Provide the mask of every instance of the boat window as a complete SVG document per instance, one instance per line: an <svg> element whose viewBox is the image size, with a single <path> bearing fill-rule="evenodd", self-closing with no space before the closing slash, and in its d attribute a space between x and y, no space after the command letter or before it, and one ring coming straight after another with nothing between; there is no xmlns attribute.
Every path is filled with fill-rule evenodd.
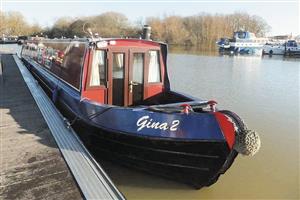
<svg viewBox="0 0 300 200"><path fill-rule="evenodd" d="M50 68L52 64L53 54L53 50L50 46L49 49L48 47L46 51L45 66L49 68Z"/></svg>
<svg viewBox="0 0 300 200"><path fill-rule="evenodd" d="M64 51L63 61L61 65L59 66L60 70L58 73L58 77L59 76L68 83L78 89L80 89L80 85L81 69L83 64L85 49L85 44L83 43L75 42L71 42Z"/></svg>
<svg viewBox="0 0 300 200"><path fill-rule="evenodd" d="M124 104L124 82L125 64L124 60L125 54L123 53L113 53L113 95L113 105L123 106Z"/></svg>
<svg viewBox="0 0 300 200"><path fill-rule="evenodd" d="M238 32L238 38L243 39L247 38L246 37L246 33L244 32Z"/></svg>
<svg viewBox="0 0 300 200"><path fill-rule="evenodd" d="M105 53L107 53L103 50L98 50L94 52L94 53L92 65L89 85L92 86L96 86L105 85L106 83L106 64L105 62L106 58Z"/></svg>
<svg viewBox="0 0 300 200"><path fill-rule="evenodd" d="M39 41L39 44L30 43L26 45L30 48L26 51L24 51L25 55L29 56L36 60L40 63L40 66L44 68L63 80L69 84L77 89L80 89L80 83L82 66L83 64L86 45L85 43L81 43L77 41L71 42L45 42Z"/></svg>
<svg viewBox="0 0 300 200"><path fill-rule="evenodd" d="M159 56L159 52L157 51L149 51L149 67L148 82L151 83L161 82L160 67Z"/></svg>
<svg viewBox="0 0 300 200"><path fill-rule="evenodd" d="M124 77L124 53L114 53L113 56L113 78L116 79L123 79Z"/></svg>
<svg viewBox="0 0 300 200"><path fill-rule="evenodd" d="M144 61L144 54L142 53L134 53L133 56L133 66L132 64L133 70L132 68L133 72L133 80L134 82L142 84L143 82L143 78L142 73L143 75Z"/></svg>
<svg viewBox="0 0 300 200"><path fill-rule="evenodd" d="M38 50L37 55L37 59L39 63L42 63L43 49L39 47Z"/></svg>

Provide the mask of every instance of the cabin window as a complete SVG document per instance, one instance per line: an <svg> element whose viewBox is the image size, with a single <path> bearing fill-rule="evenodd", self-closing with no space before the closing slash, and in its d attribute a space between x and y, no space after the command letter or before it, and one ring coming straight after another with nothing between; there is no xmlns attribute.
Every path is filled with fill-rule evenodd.
<svg viewBox="0 0 300 200"><path fill-rule="evenodd" d="M125 54L123 53L113 53L113 78L113 105L123 106L124 104L124 82L125 64L124 60Z"/></svg>
<svg viewBox="0 0 300 200"><path fill-rule="evenodd" d="M113 78L117 78L122 79L124 78L124 54L122 53L114 53L113 56Z"/></svg>
<svg viewBox="0 0 300 200"><path fill-rule="evenodd" d="M134 82L142 84L143 82L143 78L142 74L143 76L144 60L144 54L142 53L134 53L133 56L133 70L132 68L133 72L133 80Z"/></svg>
<svg viewBox="0 0 300 200"><path fill-rule="evenodd" d="M96 86L105 85L106 83L106 65L105 61L106 61L105 51L103 50L98 50L94 52L94 53L92 65L89 85L92 86Z"/></svg>
<svg viewBox="0 0 300 200"><path fill-rule="evenodd" d="M81 70L83 62L85 50L85 44L84 44L77 42L73 42L75 43L70 43L64 52L64 57L62 65L60 66L61 68L60 77L73 86L78 89L80 88L80 78Z"/></svg>
<svg viewBox="0 0 300 200"><path fill-rule="evenodd" d="M49 68L50 69L52 64L53 54L53 50L51 47L47 49L46 52L45 66Z"/></svg>
<svg viewBox="0 0 300 200"><path fill-rule="evenodd" d="M149 67L148 82L151 83L161 82L160 67L159 56L159 52L157 51L149 51Z"/></svg>
<svg viewBox="0 0 300 200"><path fill-rule="evenodd" d="M43 55L43 49L39 47L38 50L37 55L37 59L39 63L42 63L43 57L42 59Z"/></svg>
<svg viewBox="0 0 300 200"><path fill-rule="evenodd" d="M77 41L73 42L45 42L40 41L38 44L30 43L27 45L29 50L23 52L25 54L31 57L39 62L43 68L48 70L52 73L66 82L70 85L80 90L81 74L82 66L83 64L86 45L85 43L81 43Z"/></svg>

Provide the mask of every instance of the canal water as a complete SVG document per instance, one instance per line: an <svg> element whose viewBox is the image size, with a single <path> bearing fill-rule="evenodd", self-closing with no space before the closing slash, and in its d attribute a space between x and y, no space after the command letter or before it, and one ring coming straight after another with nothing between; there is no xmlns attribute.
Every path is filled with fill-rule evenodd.
<svg viewBox="0 0 300 200"><path fill-rule="evenodd" d="M212 186L197 190L183 184L133 170L104 161L98 160L113 181L125 196L129 199L276 199L299 199L299 172L300 168L299 159L299 115L300 59L286 58L279 56L268 57L236 56L221 56L214 52L200 52L191 51L187 52L175 50L169 54L169 75L172 89L178 91L186 93L199 98L217 100L219 108L229 109L236 112L245 120L249 128L256 130L260 135L262 143L261 151L253 157L238 156L230 169Z"/></svg>

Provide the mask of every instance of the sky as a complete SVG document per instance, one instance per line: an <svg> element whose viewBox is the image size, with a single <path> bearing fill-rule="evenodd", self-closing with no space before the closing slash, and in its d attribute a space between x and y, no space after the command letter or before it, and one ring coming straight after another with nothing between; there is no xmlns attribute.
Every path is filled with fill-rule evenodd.
<svg viewBox="0 0 300 200"><path fill-rule="evenodd" d="M213 14L217 13L222 14L228 14L236 12L246 12L252 15L257 15L263 18L272 27L271 32L267 35L278 35L287 34L300 35L300 0L288 0L284 1L276 0L228 0L185 0L139 0L88 0L84 1L76 0L66 0L62 1L56 0L0 0L0 7L2 11L17 11L21 12L29 23L38 23L43 26L50 26L60 17L66 16L75 17L97 15L106 12L111 11L123 13L133 23L141 19L152 16L162 17L166 15L173 15L186 16L195 15L202 12Z"/></svg>

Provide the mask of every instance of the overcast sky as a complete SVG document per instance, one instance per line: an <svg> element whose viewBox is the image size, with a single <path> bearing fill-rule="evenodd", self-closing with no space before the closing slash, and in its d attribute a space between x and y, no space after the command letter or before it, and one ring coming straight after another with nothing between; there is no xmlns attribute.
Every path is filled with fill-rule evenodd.
<svg viewBox="0 0 300 200"><path fill-rule="evenodd" d="M56 19L63 16L77 17L95 15L110 11L120 12L126 15L131 22L135 22L139 19L151 16L163 17L165 14L170 15L176 15L185 16L194 15L203 12L214 14L216 13L225 14L232 13L236 11L244 11L252 15L258 15L265 19L272 29L269 35L288 34L292 33L296 35L300 34L299 28L300 20L300 5L299 0L275 1L265 0L261 1L257 0L253 1L248 0L244 1L230 0L214 0L210 1L192 0L183 1L173 0L162 0L164 1L156 0L153 1L149 0L140 1L134 0L124 1L126 0L108 0L102 1L90 0L86 1L74 0L69 1L49 0L44 1L40 0L1 0L1 11L20 11L31 24L36 22L43 26L51 26Z"/></svg>

